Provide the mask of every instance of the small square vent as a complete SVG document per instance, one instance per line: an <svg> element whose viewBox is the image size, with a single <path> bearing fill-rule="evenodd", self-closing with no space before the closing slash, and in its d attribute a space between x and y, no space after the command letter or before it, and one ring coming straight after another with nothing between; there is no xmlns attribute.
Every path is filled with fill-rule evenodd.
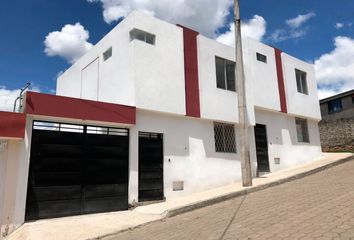
<svg viewBox="0 0 354 240"><path fill-rule="evenodd" d="M184 189L184 181L173 181L173 191L183 191Z"/></svg>
<svg viewBox="0 0 354 240"><path fill-rule="evenodd" d="M275 164L279 165L280 163L280 158L276 157L275 159L274 157L274 164Z"/></svg>

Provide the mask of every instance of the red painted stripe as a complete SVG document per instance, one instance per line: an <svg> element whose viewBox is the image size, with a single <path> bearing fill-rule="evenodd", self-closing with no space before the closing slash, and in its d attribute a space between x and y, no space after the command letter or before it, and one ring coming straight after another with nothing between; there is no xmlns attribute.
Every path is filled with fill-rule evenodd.
<svg viewBox="0 0 354 240"><path fill-rule="evenodd" d="M200 110L199 87L198 66L197 37L199 33L195 31L180 25L177 26L181 26L183 30L184 46L184 59L185 81L185 86L186 108L186 115L193 117L200 118Z"/></svg>
<svg viewBox="0 0 354 240"><path fill-rule="evenodd" d="M282 63L282 59L281 55L282 51L276 48L275 49L275 56L277 72L278 86L280 101L281 108L281 112L286 113L287 113L287 106L285 90L284 78L283 71Z"/></svg>
<svg viewBox="0 0 354 240"><path fill-rule="evenodd" d="M136 108L134 107L116 104L93 101L75 98L52 95L32 92L27 92L26 97L26 105L25 112L28 114L57 117L75 119L96 121L129 124L136 124Z"/></svg>
<svg viewBox="0 0 354 240"><path fill-rule="evenodd" d="M26 115L22 113L4 112L0 112L0 137L3 138L24 138L25 134L26 119Z"/></svg>

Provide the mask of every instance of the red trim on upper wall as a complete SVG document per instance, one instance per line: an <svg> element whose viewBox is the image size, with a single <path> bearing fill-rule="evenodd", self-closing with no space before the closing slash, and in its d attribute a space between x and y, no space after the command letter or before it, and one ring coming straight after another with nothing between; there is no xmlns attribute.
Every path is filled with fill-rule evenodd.
<svg viewBox="0 0 354 240"><path fill-rule="evenodd" d="M186 115L192 117L200 118L200 109L199 88L198 65L198 58L197 53L198 55L197 44L197 37L199 33L193 30L180 25L176 25L183 29L184 51L184 59L185 81L185 87L186 109Z"/></svg>
<svg viewBox="0 0 354 240"><path fill-rule="evenodd" d="M136 124L136 108L131 106L101 102L68 97L53 95L31 92L27 92L26 97L26 102L25 113L29 114L46 116L66 118L96 121L127 124Z"/></svg>
<svg viewBox="0 0 354 240"><path fill-rule="evenodd" d="M0 138L24 138L25 134L26 119L26 115L22 113L4 112L0 111Z"/></svg>
<svg viewBox="0 0 354 240"><path fill-rule="evenodd" d="M277 72L278 86L280 100L281 112L286 113L287 113L287 103L285 91L284 77L283 73L282 60L282 55L281 57L282 51L276 48L274 48L275 50L275 56Z"/></svg>

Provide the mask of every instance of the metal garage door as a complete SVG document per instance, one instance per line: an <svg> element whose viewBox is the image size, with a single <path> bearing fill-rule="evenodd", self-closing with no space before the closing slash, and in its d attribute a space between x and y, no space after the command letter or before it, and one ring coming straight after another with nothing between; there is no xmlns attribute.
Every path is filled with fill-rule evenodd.
<svg viewBox="0 0 354 240"><path fill-rule="evenodd" d="M82 214L123 210L128 209L128 166L129 134L128 129L123 129L43 122L34 122L33 128L26 210L26 220L68 216Z"/></svg>

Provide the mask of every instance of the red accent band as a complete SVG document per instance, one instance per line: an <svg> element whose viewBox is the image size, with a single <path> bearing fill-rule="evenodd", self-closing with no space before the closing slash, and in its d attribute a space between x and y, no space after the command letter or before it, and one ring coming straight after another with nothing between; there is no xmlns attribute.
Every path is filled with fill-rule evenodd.
<svg viewBox="0 0 354 240"><path fill-rule="evenodd" d="M186 109L186 115L192 117L200 118L200 108L199 89L198 66L197 37L199 33L193 30L180 25L176 25L183 29L184 49L184 59L185 81L185 87Z"/></svg>
<svg viewBox="0 0 354 240"><path fill-rule="evenodd" d="M24 138L25 134L26 119L26 115L22 113L4 112L0 112L0 137L5 138Z"/></svg>
<svg viewBox="0 0 354 240"><path fill-rule="evenodd" d="M26 104L25 113L29 114L47 116L66 118L85 120L108 122L128 124L136 124L136 107L94 101L75 98L52 95L32 92L27 92L26 97Z"/></svg>
<svg viewBox="0 0 354 240"><path fill-rule="evenodd" d="M282 51L276 48L275 49L275 56L277 72L278 86L280 101L281 108L281 112L286 113L287 113L287 106L285 90L284 78L283 74L282 59L281 55Z"/></svg>

